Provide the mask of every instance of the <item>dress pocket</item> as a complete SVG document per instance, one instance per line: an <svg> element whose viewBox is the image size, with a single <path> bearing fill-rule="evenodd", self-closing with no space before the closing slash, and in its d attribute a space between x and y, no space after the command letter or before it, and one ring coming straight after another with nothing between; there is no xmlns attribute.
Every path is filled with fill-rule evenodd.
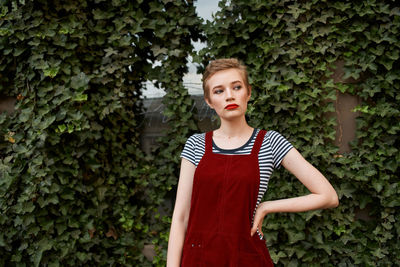
<svg viewBox="0 0 400 267"><path fill-rule="evenodd" d="M181 267L204 267L203 258L203 243L199 237L188 237L185 241L183 248L182 253Z"/></svg>
<svg viewBox="0 0 400 267"><path fill-rule="evenodd" d="M266 245L266 241L259 238L258 235L254 235L254 236L241 239L243 240L240 242L239 249L238 262L239 266L263 267L273 266L273 263L270 257L269 252Z"/></svg>
<svg viewBox="0 0 400 267"><path fill-rule="evenodd" d="M265 260L262 256L255 254L252 255L247 253L239 253L238 258L238 266L244 267L248 266L249 267L268 267L271 265L267 265Z"/></svg>
<svg viewBox="0 0 400 267"><path fill-rule="evenodd" d="M244 254L255 255L261 254L260 253L260 249L263 245L263 242L265 247L265 240L260 240L257 234L252 236L241 236L240 240L239 241L239 252Z"/></svg>

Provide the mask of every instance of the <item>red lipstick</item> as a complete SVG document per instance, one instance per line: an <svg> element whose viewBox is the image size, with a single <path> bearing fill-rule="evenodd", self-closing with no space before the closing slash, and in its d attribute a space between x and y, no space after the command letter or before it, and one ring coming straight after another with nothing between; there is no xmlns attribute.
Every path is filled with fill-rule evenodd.
<svg viewBox="0 0 400 267"><path fill-rule="evenodd" d="M239 105L235 104L230 104L226 106L225 109L232 110L230 109L235 109L239 107Z"/></svg>

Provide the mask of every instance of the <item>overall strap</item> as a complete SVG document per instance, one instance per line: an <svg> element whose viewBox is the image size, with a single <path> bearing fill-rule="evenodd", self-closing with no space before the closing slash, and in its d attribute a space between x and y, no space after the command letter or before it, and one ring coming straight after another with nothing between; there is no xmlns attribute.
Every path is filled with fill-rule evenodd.
<svg viewBox="0 0 400 267"><path fill-rule="evenodd" d="M254 143L251 154L258 155L260 149L266 132L265 130L260 130Z"/></svg>
<svg viewBox="0 0 400 267"><path fill-rule="evenodd" d="M210 153L212 153L212 139L213 131L210 131L206 133L205 140L205 154Z"/></svg>

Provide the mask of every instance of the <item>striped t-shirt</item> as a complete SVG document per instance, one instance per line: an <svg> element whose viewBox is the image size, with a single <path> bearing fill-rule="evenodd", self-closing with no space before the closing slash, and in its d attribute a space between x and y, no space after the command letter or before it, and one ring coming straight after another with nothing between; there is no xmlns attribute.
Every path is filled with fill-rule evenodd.
<svg viewBox="0 0 400 267"><path fill-rule="evenodd" d="M293 146L290 142L277 132L270 130L265 135L258 155L260 175L260 182L256 207L258 207L267 189L269 180L274 168L275 169L279 168L283 158ZM205 152L205 133L195 134L188 138L180 157L187 159L197 167ZM220 149L213 141L212 148L213 153L235 155L250 154L258 133L260 129L254 129L253 133L249 140L241 147L234 149Z"/></svg>

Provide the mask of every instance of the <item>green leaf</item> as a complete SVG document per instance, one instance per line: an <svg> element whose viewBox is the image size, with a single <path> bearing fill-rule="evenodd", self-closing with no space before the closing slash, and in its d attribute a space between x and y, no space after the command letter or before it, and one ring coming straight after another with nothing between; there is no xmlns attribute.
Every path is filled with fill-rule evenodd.
<svg viewBox="0 0 400 267"><path fill-rule="evenodd" d="M103 201L105 198L105 194L107 191L108 190L107 187L101 186L103 187L99 187L96 189L97 193L97 194L99 201Z"/></svg>
<svg viewBox="0 0 400 267"><path fill-rule="evenodd" d="M63 124L59 125L58 124L58 128L61 133L63 133L67 128L67 126Z"/></svg>
<svg viewBox="0 0 400 267"><path fill-rule="evenodd" d="M52 248L53 244L54 243L50 240L46 239L43 239L38 242L38 249L33 255L34 266L39 266L42 258L43 252Z"/></svg>
<svg viewBox="0 0 400 267"><path fill-rule="evenodd" d="M33 111L33 107L27 107L29 108L22 109L20 114L19 117L20 122L24 123L28 121L29 120L31 116Z"/></svg>
<svg viewBox="0 0 400 267"><path fill-rule="evenodd" d="M286 229L285 232L287 233L289 241L289 244L293 244L299 241L304 239L305 237L305 236L304 232L300 231L290 230L291 229Z"/></svg>
<svg viewBox="0 0 400 267"><path fill-rule="evenodd" d="M289 86L282 84L280 84L277 88L277 90L281 92L285 92L289 90L291 88Z"/></svg>
<svg viewBox="0 0 400 267"><path fill-rule="evenodd" d="M81 102L89 100L88 99L88 95L86 94L78 94L74 96L72 100L77 102Z"/></svg>
<svg viewBox="0 0 400 267"><path fill-rule="evenodd" d="M93 11L92 9L93 16L94 14L94 19L97 20L108 19L113 17L115 15L112 12L103 10L101 9L94 9Z"/></svg>
<svg viewBox="0 0 400 267"><path fill-rule="evenodd" d="M68 133L72 133L73 132L75 128L74 125L70 124L69 125L68 123L67 128Z"/></svg>
<svg viewBox="0 0 400 267"><path fill-rule="evenodd" d="M53 68L44 69L43 72L44 70L44 75L47 77L54 78L57 74L59 70L59 67L51 67Z"/></svg>
<svg viewBox="0 0 400 267"><path fill-rule="evenodd" d="M23 144L14 144L13 148L15 152L20 154L24 154L28 153L29 150L28 147Z"/></svg>
<svg viewBox="0 0 400 267"><path fill-rule="evenodd" d="M71 82L70 84L71 88L78 89L76 90L81 90L81 91L87 87L90 79L89 78L85 73L81 72L79 74L72 77L71 78Z"/></svg>
<svg viewBox="0 0 400 267"><path fill-rule="evenodd" d="M356 191L356 190L351 184L347 183L344 183L340 185L340 189L338 191L339 199L340 199L344 196L348 198L353 198L352 193Z"/></svg>

